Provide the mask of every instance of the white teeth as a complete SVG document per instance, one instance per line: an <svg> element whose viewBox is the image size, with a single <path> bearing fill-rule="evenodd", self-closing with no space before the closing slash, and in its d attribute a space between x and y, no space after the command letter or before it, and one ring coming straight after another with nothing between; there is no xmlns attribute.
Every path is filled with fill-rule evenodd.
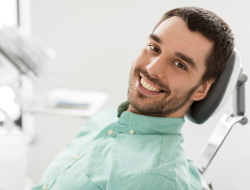
<svg viewBox="0 0 250 190"><path fill-rule="evenodd" d="M161 90L154 87L149 84L142 78L141 79L141 83L143 87L150 91L160 92L159 91Z"/></svg>

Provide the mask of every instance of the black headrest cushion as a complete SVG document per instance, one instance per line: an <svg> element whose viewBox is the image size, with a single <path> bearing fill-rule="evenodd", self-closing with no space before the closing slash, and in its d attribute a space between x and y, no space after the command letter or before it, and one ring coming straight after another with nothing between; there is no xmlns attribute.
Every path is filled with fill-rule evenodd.
<svg viewBox="0 0 250 190"><path fill-rule="evenodd" d="M222 99L228 86L229 81L233 71L236 58L234 57L236 57L235 53L234 53L218 78L213 84L210 89L206 97L202 100L193 103L186 115L188 119L195 123L200 124L204 123L214 112L221 102Z"/></svg>

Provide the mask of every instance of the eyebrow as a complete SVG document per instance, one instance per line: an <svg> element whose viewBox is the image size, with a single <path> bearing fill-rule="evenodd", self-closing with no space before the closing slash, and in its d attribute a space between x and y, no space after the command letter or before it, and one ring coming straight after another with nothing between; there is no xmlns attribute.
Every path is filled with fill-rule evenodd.
<svg viewBox="0 0 250 190"><path fill-rule="evenodd" d="M162 42L160 38L154 34L150 34L149 37L151 39L152 39L157 42L161 44L162 44Z"/></svg>
<svg viewBox="0 0 250 190"><path fill-rule="evenodd" d="M176 52L175 55L189 64L193 69L197 69L197 68L196 64L192 58L182 53L178 52Z"/></svg>

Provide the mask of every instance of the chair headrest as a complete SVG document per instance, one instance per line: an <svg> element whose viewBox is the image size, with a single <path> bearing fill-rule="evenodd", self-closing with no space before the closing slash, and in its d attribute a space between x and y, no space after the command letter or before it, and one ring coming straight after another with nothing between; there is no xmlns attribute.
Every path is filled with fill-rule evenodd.
<svg viewBox="0 0 250 190"><path fill-rule="evenodd" d="M237 50L235 48L234 53L230 59L222 72L218 78L213 84L210 89L206 97L202 100L193 103L186 115L189 120L195 123L200 124L204 123L210 116L218 112L224 105L227 102L235 87L239 76L242 71L241 61L240 56Z"/></svg>

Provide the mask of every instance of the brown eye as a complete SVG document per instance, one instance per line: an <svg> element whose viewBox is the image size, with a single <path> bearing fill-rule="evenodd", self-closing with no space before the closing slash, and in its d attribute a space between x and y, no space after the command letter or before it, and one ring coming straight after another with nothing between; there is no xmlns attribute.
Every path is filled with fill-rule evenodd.
<svg viewBox="0 0 250 190"><path fill-rule="evenodd" d="M151 44L149 45L150 49L151 49L156 52L159 53L160 51L157 47Z"/></svg>
<svg viewBox="0 0 250 190"><path fill-rule="evenodd" d="M179 68L184 69L186 70L185 66L181 63L177 61L175 61L174 64L179 67Z"/></svg>

